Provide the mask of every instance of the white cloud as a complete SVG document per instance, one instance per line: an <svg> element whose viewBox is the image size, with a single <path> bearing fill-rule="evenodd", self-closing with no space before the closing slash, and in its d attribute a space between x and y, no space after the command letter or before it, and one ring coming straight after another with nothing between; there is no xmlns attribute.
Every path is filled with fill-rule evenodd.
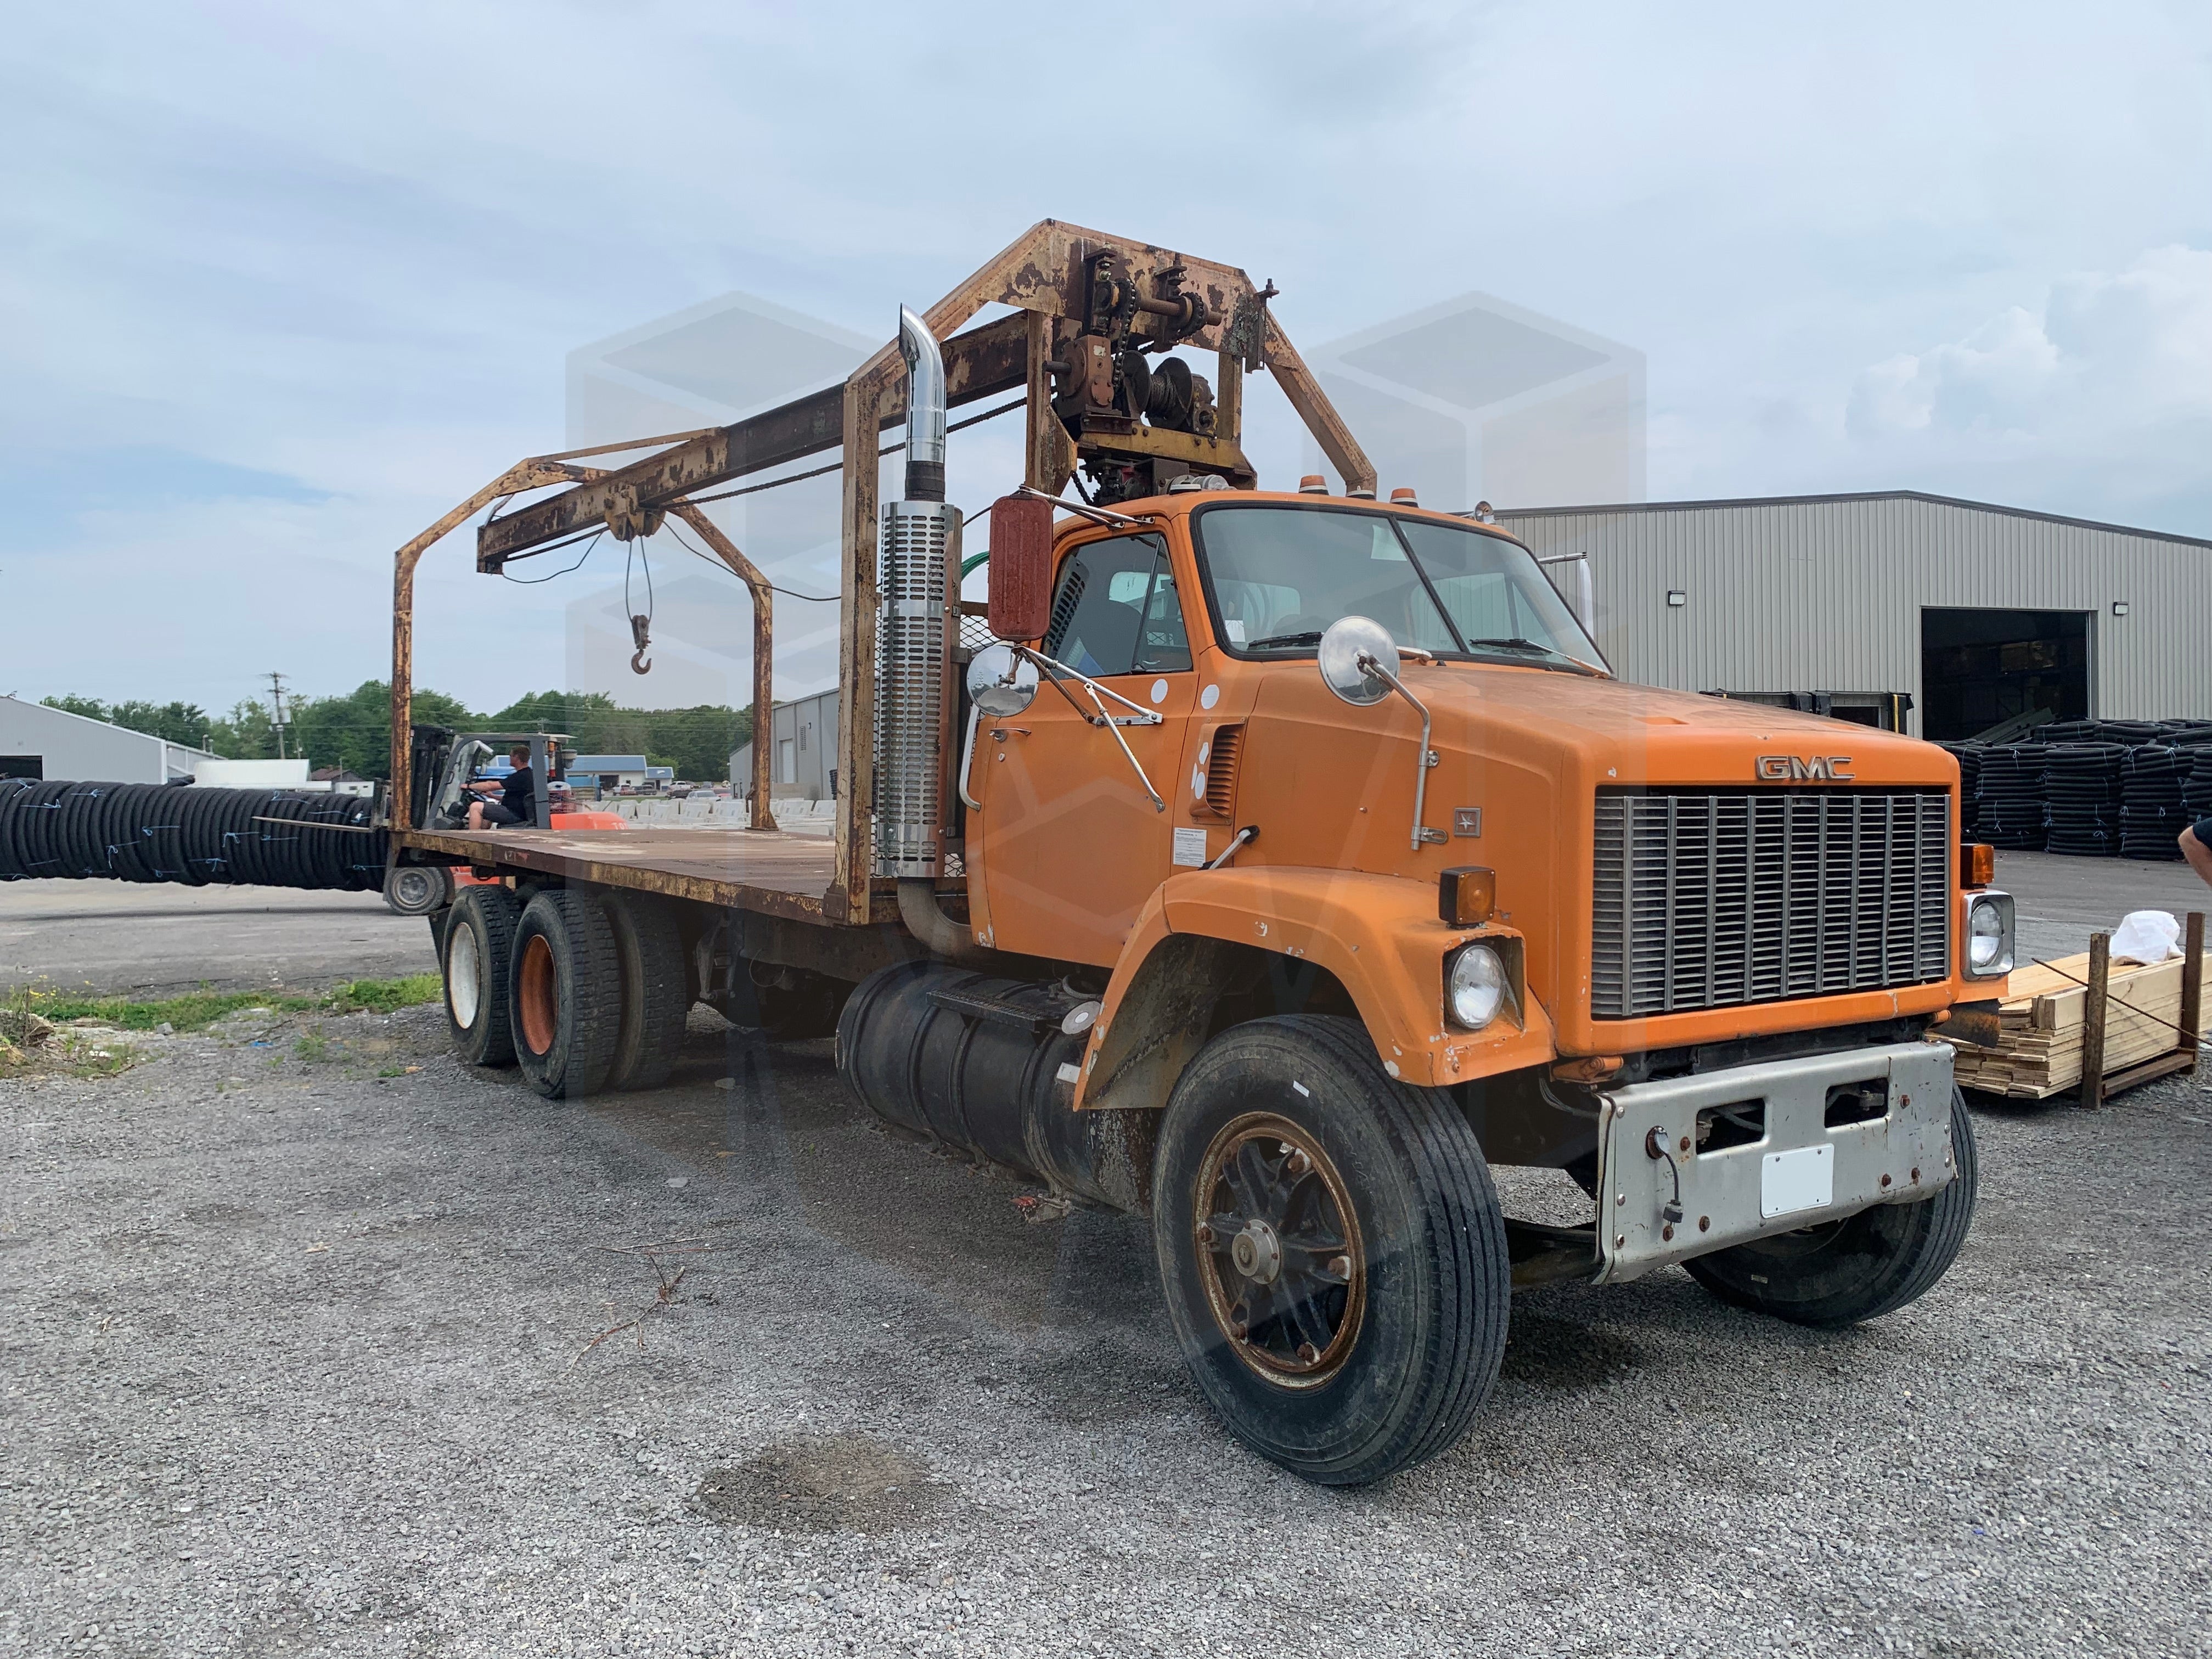
<svg viewBox="0 0 2212 1659"><path fill-rule="evenodd" d="M1851 392L1846 422L1852 438L1877 443L1907 434L2007 448L2131 447L2145 434L2168 434L2212 412L2212 251L2172 246L2146 251L2124 271L2069 276L2053 283L2041 316L2014 305L1962 339L1873 364L1860 374Z"/></svg>

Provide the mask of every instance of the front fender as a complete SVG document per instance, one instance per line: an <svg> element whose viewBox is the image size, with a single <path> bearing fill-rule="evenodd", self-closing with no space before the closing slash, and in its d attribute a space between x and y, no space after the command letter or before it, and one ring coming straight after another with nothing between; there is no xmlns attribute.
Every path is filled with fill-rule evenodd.
<svg viewBox="0 0 2212 1659"><path fill-rule="evenodd" d="M1520 934L1502 926L1458 927L1439 920L1433 883L1325 869L1256 867L1179 873L1156 890L1140 915L1119 958L1085 1056L1076 1104L1079 1107L1101 1067L1110 1076L1130 1057L1146 1054L1180 1061L1193 1036L1188 1024L1194 985L1162 987L1145 969L1159 962L1169 940L1216 940L1312 962L1333 974L1347 991L1390 1074L1416 1085L1440 1086L1547 1062L1555 1057L1553 1030L1547 1012L1528 995ZM1458 946L1478 938L1496 941L1514 980L1516 1006L1480 1033L1449 1027L1443 1015L1444 959ZM1204 963L1179 950L1175 958L1183 978L1203 977Z"/></svg>

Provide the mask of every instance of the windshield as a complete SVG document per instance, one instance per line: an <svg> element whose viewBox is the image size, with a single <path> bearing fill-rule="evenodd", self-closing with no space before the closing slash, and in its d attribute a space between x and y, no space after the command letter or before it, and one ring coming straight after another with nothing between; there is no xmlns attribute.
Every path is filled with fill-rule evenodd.
<svg viewBox="0 0 2212 1659"><path fill-rule="evenodd" d="M1328 625L1346 616L1364 616L1382 625L1398 644L1445 656L1469 656L1602 670L1602 657L1526 550L1499 538L1438 523L1372 512L1291 506L1225 504L1194 514L1192 529L1221 642L1238 655L1310 653Z"/></svg>

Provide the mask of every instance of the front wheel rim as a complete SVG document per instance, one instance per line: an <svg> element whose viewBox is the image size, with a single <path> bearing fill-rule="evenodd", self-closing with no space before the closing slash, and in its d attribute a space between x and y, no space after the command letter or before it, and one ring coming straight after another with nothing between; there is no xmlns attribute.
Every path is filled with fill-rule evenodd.
<svg viewBox="0 0 2212 1659"><path fill-rule="evenodd" d="M1314 1388L1333 1377L1350 1356L1364 1322L1368 1277L1357 1213L1344 1180L1316 1136L1283 1116L1261 1112L1238 1116L1217 1133L1200 1160L1193 1189L1192 1246L1210 1309L1229 1349L1250 1372L1272 1385L1291 1389Z"/></svg>

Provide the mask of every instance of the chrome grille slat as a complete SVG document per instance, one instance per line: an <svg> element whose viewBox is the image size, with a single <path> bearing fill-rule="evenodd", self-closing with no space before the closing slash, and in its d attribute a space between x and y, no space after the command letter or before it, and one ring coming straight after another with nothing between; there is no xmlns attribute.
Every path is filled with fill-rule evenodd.
<svg viewBox="0 0 2212 1659"><path fill-rule="evenodd" d="M1926 982L1948 976L1950 954L1948 872L1952 836L1948 795L1940 792L1813 789L1601 792L1596 801L1592 956L1592 1016L1601 1018L1634 1018Z"/></svg>

